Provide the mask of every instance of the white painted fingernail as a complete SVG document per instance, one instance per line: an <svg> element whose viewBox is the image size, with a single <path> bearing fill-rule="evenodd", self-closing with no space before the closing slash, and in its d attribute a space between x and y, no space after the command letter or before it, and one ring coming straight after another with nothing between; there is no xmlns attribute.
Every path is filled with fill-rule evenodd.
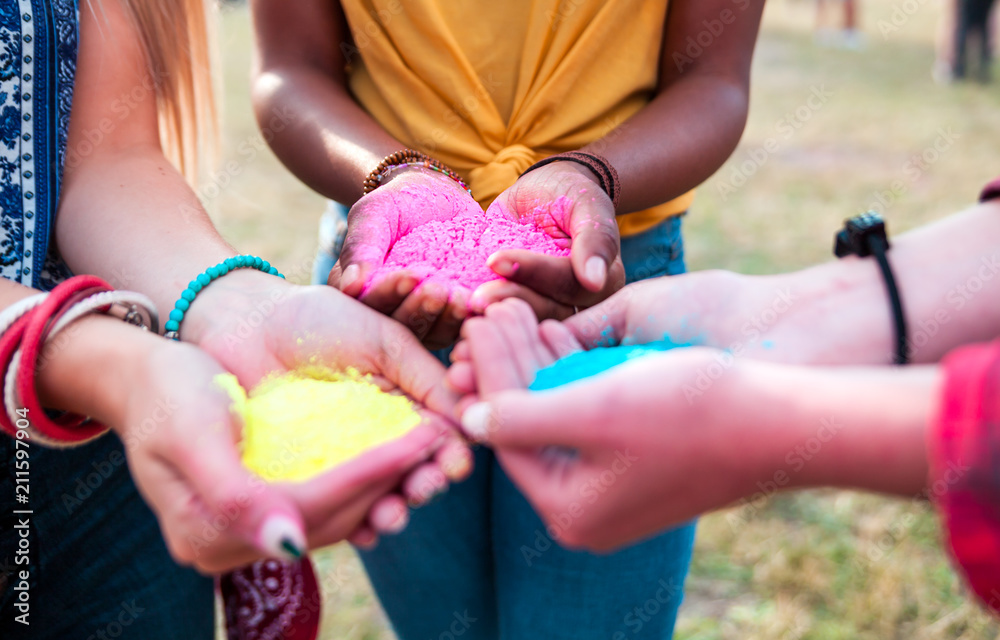
<svg viewBox="0 0 1000 640"><path fill-rule="evenodd" d="M489 404L485 402L480 402L470 405L463 414L461 421L463 429L469 437L477 441L484 440L489 432L489 425L491 412L491 408Z"/></svg>
<svg viewBox="0 0 1000 640"><path fill-rule="evenodd" d="M586 261L585 268L585 273L589 281L597 286L603 287L606 278L607 268L603 259L597 256L593 256Z"/></svg>
<svg viewBox="0 0 1000 640"><path fill-rule="evenodd" d="M257 544L260 549L273 557L284 560L293 561L302 557L305 553L307 546L304 534L299 526L288 516L277 514L268 517L258 531Z"/></svg>

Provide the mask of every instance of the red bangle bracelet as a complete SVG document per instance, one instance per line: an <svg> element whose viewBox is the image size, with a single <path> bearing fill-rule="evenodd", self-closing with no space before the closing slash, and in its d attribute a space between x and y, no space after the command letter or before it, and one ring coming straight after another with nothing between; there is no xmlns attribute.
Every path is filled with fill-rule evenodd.
<svg viewBox="0 0 1000 640"><path fill-rule="evenodd" d="M97 291L113 289L108 283L94 276L77 276L60 284L49 295L30 315L21 340L21 365L18 372L17 393L33 427L41 434L49 438L76 443L91 439L106 431L105 427L97 423L84 424L80 417L68 415L55 420L49 418L39 402L35 385L36 363L44 343L44 337L54 323L60 309L67 308L66 303L74 299L76 294L86 291L89 295Z"/></svg>
<svg viewBox="0 0 1000 640"><path fill-rule="evenodd" d="M0 371L7 371L11 363L14 354L20 345L23 334L29 318L30 313L22 316L9 327L0 337ZM4 405L0 414L0 428L11 436L16 437L17 430L16 426L11 420ZM3 394L0 392L0 404L4 404Z"/></svg>

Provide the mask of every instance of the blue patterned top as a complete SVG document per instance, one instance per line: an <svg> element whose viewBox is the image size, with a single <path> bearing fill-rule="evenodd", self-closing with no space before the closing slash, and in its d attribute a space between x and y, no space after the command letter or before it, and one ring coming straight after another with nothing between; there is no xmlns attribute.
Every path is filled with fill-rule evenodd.
<svg viewBox="0 0 1000 640"><path fill-rule="evenodd" d="M78 5L76 0L0 0L0 277L47 291L70 274L52 246L52 237L66 151L78 42Z"/></svg>

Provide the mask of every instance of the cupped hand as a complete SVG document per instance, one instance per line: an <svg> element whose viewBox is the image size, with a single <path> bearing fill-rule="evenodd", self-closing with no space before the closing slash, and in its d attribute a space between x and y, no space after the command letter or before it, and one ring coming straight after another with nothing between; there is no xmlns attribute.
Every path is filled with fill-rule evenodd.
<svg viewBox="0 0 1000 640"><path fill-rule="evenodd" d="M229 274L212 284L194 302L182 328L182 338L195 343L218 360L225 369L234 373L245 388L251 388L267 375L317 365L336 370L352 369L369 377L385 391L404 394L414 402L423 418L423 424L445 438L435 454L397 483L400 494L392 493L374 505L367 524L359 529L351 540L359 543L372 542L375 532L397 532L406 522L406 505L419 506L448 488L448 482L464 479L471 471L472 455L451 421L458 396L441 384L446 370L405 327L328 286L298 286L258 272L243 270ZM374 465L378 459L360 458Z"/></svg>
<svg viewBox="0 0 1000 640"><path fill-rule="evenodd" d="M464 212L472 211L482 216L482 209L457 182L436 172L420 168L409 168L392 173L386 183L363 197L351 208L348 219L348 229L340 256L329 277L330 285L404 324L430 348L441 348L453 344L461 325L467 315L472 291L459 287L449 288L431 281L423 283L412 272L401 270L372 280L373 273L382 265L395 242L420 225L434 221L446 221Z"/></svg>
<svg viewBox="0 0 1000 640"><path fill-rule="evenodd" d="M517 297L529 302L539 318L564 318L572 314L575 308L587 308L605 299L624 285L625 276L620 254L620 237L611 200L601 189L594 175L587 169L571 162L554 162L523 175L509 188L499 195L490 208L523 221L531 220L554 238L566 241L570 248L570 257L555 257L523 250L499 251L489 258L489 266L504 279L481 285L473 295L472 310L481 314L489 304L510 297Z"/></svg>
<svg viewBox="0 0 1000 640"><path fill-rule="evenodd" d="M424 425L409 434L308 482L296 485L265 483L242 466L238 449L241 425L231 416L229 396L214 384L214 378L225 370L204 352L190 345L162 342L137 363L121 423L115 429L125 445L130 471L140 491L157 516L167 546L175 560L206 573L217 573L241 566L263 557L292 558L309 548L334 543L369 525L370 513L412 470L433 455L440 442L439 431Z"/></svg>
<svg viewBox="0 0 1000 640"><path fill-rule="evenodd" d="M733 408L753 403L756 396L739 364L705 391L697 386L699 374L718 364L718 351L700 348L686 348L639 358L594 377L548 391L526 392L538 369L581 348L565 326L551 321L538 325L524 304L510 300L491 306L485 318L468 321L464 331L467 356L465 374L477 379L478 394L462 401L462 424L469 436L494 448L502 466L564 545L607 551L732 502L753 489L753 481L775 462L768 457L775 447L760 451L761 432L747 427L746 415ZM691 396L685 389L698 389L699 396Z"/></svg>

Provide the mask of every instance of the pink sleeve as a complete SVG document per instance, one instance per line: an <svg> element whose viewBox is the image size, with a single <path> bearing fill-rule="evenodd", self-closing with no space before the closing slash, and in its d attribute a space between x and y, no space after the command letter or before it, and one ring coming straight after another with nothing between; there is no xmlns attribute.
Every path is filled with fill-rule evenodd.
<svg viewBox="0 0 1000 640"><path fill-rule="evenodd" d="M971 589L995 613L1000 613L1000 340L990 344L964 347L951 352L943 361L945 380L939 411L929 429L930 478L929 491L942 516L951 553L965 575Z"/></svg>

